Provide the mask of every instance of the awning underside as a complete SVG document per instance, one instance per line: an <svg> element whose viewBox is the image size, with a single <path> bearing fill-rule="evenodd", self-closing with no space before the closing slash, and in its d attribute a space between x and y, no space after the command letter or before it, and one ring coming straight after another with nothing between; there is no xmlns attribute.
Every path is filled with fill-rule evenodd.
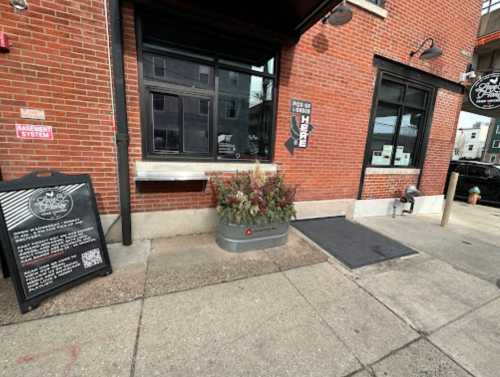
<svg viewBox="0 0 500 377"><path fill-rule="evenodd" d="M221 30L251 36L255 38L264 38L281 43L295 43L303 32L313 25L332 9L341 0L264 0L240 1L174 0L135 0L136 4L148 9L161 11L176 17L184 18L188 22L202 23Z"/></svg>

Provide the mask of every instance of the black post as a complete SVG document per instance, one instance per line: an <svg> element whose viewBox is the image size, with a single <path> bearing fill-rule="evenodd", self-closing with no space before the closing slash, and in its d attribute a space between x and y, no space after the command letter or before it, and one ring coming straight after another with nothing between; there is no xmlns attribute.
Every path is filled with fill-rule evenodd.
<svg viewBox="0 0 500 377"><path fill-rule="evenodd" d="M126 101L124 71L123 46L122 33L121 4L121 0L109 0L110 8L109 18L111 30L111 51L113 78L115 118L117 132L116 133L118 168L119 194L120 198L120 209L122 229L122 244L127 245L132 245L131 232L131 216L130 193L129 170L129 160L128 149L129 141L128 124L126 108Z"/></svg>
<svg viewBox="0 0 500 377"><path fill-rule="evenodd" d="M0 245L0 261L2 272L4 278L8 278L10 275L9 269L8 268L6 259L3 253L2 247Z"/></svg>
<svg viewBox="0 0 500 377"><path fill-rule="evenodd" d="M2 273L4 278L6 278L10 277L9 269L8 269L6 257L5 258L4 252L0 243L0 262ZM0 181L2 181L2 173L0 169Z"/></svg>

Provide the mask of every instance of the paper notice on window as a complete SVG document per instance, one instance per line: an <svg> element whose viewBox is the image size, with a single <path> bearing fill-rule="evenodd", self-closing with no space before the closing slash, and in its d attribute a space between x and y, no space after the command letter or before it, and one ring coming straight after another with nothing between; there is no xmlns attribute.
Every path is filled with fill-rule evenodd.
<svg viewBox="0 0 500 377"><path fill-rule="evenodd" d="M386 153L383 151L374 151L372 156L372 160L371 164L374 166L389 166L390 164L391 159L391 155Z"/></svg>
<svg viewBox="0 0 500 377"><path fill-rule="evenodd" d="M395 160L394 165L397 166L409 166L410 164L411 157L411 153L404 153L404 146L398 146L396 152Z"/></svg>
<svg viewBox="0 0 500 377"><path fill-rule="evenodd" d="M384 145L383 148L383 153L386 155L392 155L393 147L392 145Z"/></svg>

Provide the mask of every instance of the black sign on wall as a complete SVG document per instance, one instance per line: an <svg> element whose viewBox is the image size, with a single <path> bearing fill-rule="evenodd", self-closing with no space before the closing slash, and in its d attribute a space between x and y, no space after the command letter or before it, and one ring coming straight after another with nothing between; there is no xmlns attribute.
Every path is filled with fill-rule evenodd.
<svg viewBox="0 0 500 377"><path fill-rule="evenodd" d="M291 111L292 115L291 120L291 135L285 144L290 153L293 154L296 148L306 149L308 145L310 136L313 130L313 127L311 123L312 111L312 106L311 102L304 101L300 100L292 99L291 104Z"/></svg>
<svg viewBox="0 0 500 377"><path fill-rule="evenodd" d="M45 298L93 277L110 274L112 270L90 178L88 175L71 176L55 172L45 175L35 172L17 180L0 182L0 237L5 258L15 287L20 309L24 313L33 309Z"/></svg>
<svg viewBox="0 0 500 377"><path fill-rule="evenodd" d="M480 109L485 110L491 110L496 109L500 107L500 72L497 72L484 76L475 82L471 88L469 93L469 97L471 104Z"/></svg>

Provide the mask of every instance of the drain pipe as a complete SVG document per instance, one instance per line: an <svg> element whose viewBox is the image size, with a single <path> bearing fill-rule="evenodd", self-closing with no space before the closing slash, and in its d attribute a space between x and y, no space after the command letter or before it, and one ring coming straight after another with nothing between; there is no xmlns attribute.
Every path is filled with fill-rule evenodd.
<svg viewBox="0 0 500 377"><path fill-rule="evenodd" d="M113 87L113 98L114 116L116 132L115 137L117 148L118 172L118 179L120 206L120 212L122 232L122 243L127 246L132 244L131 229L130 181L129 178L129 156L128 151L129 141L128 124L126 108L126 101L124 71L123 46L122 25L120 0L108 0L105 4L106 13L109 7L109 18L107 12L106 18L108 25L107 32L111 31L111 52L110 56ZM108 47L109 45L109 36L108 38Z"/></svg>

